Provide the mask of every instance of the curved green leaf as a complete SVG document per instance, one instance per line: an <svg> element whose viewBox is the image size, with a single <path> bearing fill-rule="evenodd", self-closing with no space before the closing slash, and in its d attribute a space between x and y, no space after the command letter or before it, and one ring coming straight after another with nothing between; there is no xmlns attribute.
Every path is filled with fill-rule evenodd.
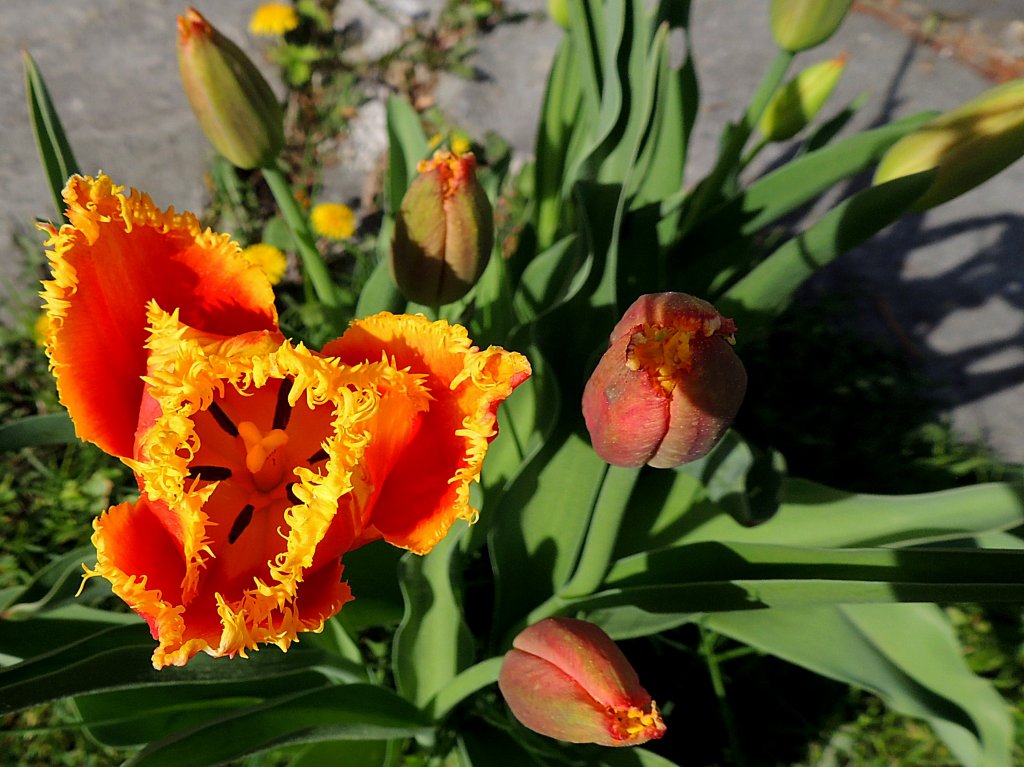
<svg viewBox="0 0 1024 767"><path fill-rule="evenodd" d="M718 632L821 674L871 691L881 696L892 708L929 721L965 767L1010 767L1013 725L1005 702L989 683L971 673L963 659L957 639L941 611L932 604L902 605L861 605L796 607L753 612L721 613L705 617L706 625Z"/></svg>
<svg viewBox="0 0 1024 767"><path fill-rule="evenodd" d="M492 512L496 520L492 535L490 551L497 581L497 599L494 624L496 635L500 636L532 609L550 596L570 578L575 567L607 467L584 439L563 429L550 436L541 448L513 479Z"/></svg>
<svg viewBox="0 0 1024 767"><path fill-rule="evenodd" d="M405 600L405 615L394 638L393 667L397 687L405 697L420 706L424 705L473 660L473 637L464 621L461 603L461 589L455 584L461 573L460 540L468 528L459 522L459 528L450 532L429 554L424 556L408 553L402 558L400 583Z"/></svg>
<svg viewBox="0 0 1024 767"><path fill-rule="evenodd" d="M210 720L197 727L155 741L125 763L125 767L206 767L286 745L337 740L385 740L426 735L430 732L429 723L413 705L390 690L368 684L351 684L303 692Z"/></svg>
<svg viewBox="0 0 1024 767"><path fill-rule="evenodd" d="M79 172L78 165L43 77L29 51L23 51L23 64L29 117L38 151L55 206L58 220L64 218L62 191L69 177Z"/></svg>
<svg viewBox="0 0 1024 767"><path fill-rule="evenodd" d="M771 518L752 526L709 500L700 480L678 469L674 472L651 472L642 477L629 513L633 523L624 530L617 549L619 556L685 543L705 541L725 541L837 547L909 545L950 541L1024 525L1024 491L1014 484L989 483L931 493L894 496L848 493L802 479L783 478L779 508Z"/></svg>
<svg viewBox="0 0 1024 767"><path fill-rule="evenodd" d="M28 416L0 426L0 451L11 451L23 448L55 444L67 444L77 440L74 427L66 411L58 413Z"/></svg>
<svg viewBox="0 0 1024 767"><path fill-rule="evenodd" d="M787 306L798 287L815 271L892 223L914 203L931 184L936 172L928 170L864 190L838 204L811 226L776 250L718 298L716 304L723 314L732 317L744 332L743 339L755 338L768 318L778 314Z"/></svg>
<svg viewBox="0 0 1024 767"><path fill-rule="evenodd" d="M417 164L426 156L428 149L428 140L421 126L419 116L410 104L397 96L392 96L388 99L386 107L389 144L389 164L386 179L385 199L387 203L386 211L392 215L399 209L406 190L417 174Z"/></svg>

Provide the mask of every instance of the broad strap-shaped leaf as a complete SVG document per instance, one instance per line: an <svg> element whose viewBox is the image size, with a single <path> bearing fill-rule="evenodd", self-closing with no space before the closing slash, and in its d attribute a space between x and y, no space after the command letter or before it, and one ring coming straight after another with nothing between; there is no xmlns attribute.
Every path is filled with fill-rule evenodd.
<svg viewBox="0 0 1024 767"><path fill-rule="evenodd" d="M82 563L95 556L91 546L82 546L56 559L43 568L24 586L9 593L7 599L0 599L0 610L6 620L15 615L24 616L67 601L75 596L81 587Z"/></svg>
<svg viewBox="0 0 1024 767"><path fill-rule="evenodd" d="M642 476L629 512L632 524L623 530L617 549L619 556L690 542L719 541L838 547L910 545L951 541L1024 525L1024 489L1008 483L988 483L942 491L898 496L850 493L798 478L783 478L777 512L762 523L751 525L731 512L723 501L743 492L741 485L722 488L725 495L713 500L700 480L684 470L653 472ZM744 481L751 486L749 477L739 476Z"/></svg>
<svg viewBox="0 0 1024 767"><path fill-rule="evenodd" d="M838 183L872 166L899 139L935 117L935 112L923 112L854 135L810 152L752 182L740 195L709 215L692 234L696 242L719 241L724 234L749 236L801 206L810 202Z"/></svg>
<svg viewBox="0 0 1024 767"><path fill-rule="evenodd" d="M0 451L12 451L27 447L33 447L56 444L67 444L77 441L73 424L65 411L57 413L27 416L0 426Z"/></svg>
<svg viewBox="0 0 1024 767"><path fill-rule="evenodd" d="M876 693L893 709L928 720L965 767L1010 767L1013 726L1007 706L991 684L973 674L963 660L957 639L940 609L930 604L827 606L826 605L708 615L704 622L709 628L818 673Z"/></svg>
<svg viewBox="0 0 1024 767"><path fill-rule="evenodd" d="M430 732L429 723L411 703L390 690L367 684L352 684L312 690L285 697L210 720L199 726L155 741L125 763L125 767L206 767L286 745L339 740L385 740L425 735Z"/></svg>
<svg viewBox="0 0 1024 767"><path fill-rule="evenodd" d="M58 221L64 219L64 205L61 193L69 177L80 172L77 162L41 72L28 51L23 51L23 64L29 117L40 158L55 207Z"/></svg>
<svg viewBox="0 0 1024 767"><path fill-rule="evenodd" d="M712 612L802 605L877 602L986 601L1018 601L1024 598L1024 550L920 549L836 549L776 545L705 542L672 547L620 559L612 568L601 591L591 596L551 603L549 614L631 605L652 613Z"/></svg>
<svg viewBox="0 0 1024 767"><path fill-rule="evenodd" d="M744 329L743 339L750 339L763 331L767 322L787 306L798 287L817 270L878 232L894 221L912 205L930 185L934 177L934 171L927 171L866 189L840 203L809 228L786 243L761 262L716 300L716 305L723 314L734 319L739 327Z"/></svg>
<svg viewBox="0 0 1024 767"><path fill-rule="evenodd" d="M399 208L406 190L417 174L417 166L420 160L424 159L428 150L428 142L421 126L419 116L409 103L395 95L388 99L386 107L389 144L389 165L386 180L385 200L387 204L387 213L393 215Z"/></svg>
<svg viewBox="0 0 1024 767"><path fill-rule="evenodd" d="M563 427L548 437L543 446L512 480L492 513L497 521L492 532L490 551L497 581L497 601L493 626L497 638L570 579L576 565L607 468L585 440L576 433L567 433Z"/></svg>
<svg viewBox="0 0 1024 767"><path fill-rule="evenodd" d="M83 725L92 736L106 745L120 748L144 745L175 732L202 725L206 721L232 711L254 706L281 696L327 687L329 680L312 669L295 673L262 678L256 675L241 681L175 683L75 696L74 702Z"/></svg>
<svg viewBox="0 0 1024 767"><path fill-rule="evenodd" d="M464 621L461 602L461 561L459 541L468 528L462 524L450 533L427 555L420 556L410 552L402 558L400 583L405 600L405 615L394 638L393 667L397 687L404 697L422 707L461 671L470 665L474 651L473 637Z"/></svg>
<svg viewBox="0 0 1024 767"><path fill-rule="evenodd" d="M0 621L0 652L10 652L5 648L17 648L14 654L27 660L0 669L0 713L6 713L64 697L104 691L201 683L215 684L301 674L317 667L319 675L348 681L361 679L363 670L310 646L295 647L286 655L271 649L255 654L245 664L197 656L187 666L156 671L151 664L153 641L144 623L131 615L132 624L108 624L87 620L78 621L60 617L34 619L23 621ZM31 641L45 650L36 655L26 652ZM61 644L53 649L51 636L59 638Z"/></svg>

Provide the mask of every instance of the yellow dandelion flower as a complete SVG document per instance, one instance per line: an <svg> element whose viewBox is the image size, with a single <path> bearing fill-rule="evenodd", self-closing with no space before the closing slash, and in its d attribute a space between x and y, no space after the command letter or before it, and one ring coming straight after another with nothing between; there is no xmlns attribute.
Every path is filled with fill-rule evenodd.
<svg viewBox="0 0 1024 767"><path fill-rule="evenodd" d="M313 228L318 235L333 240L342 240L348 238L355 232L357 223L354 211L345 204L326 202L314 205L311 212L311 223Z"/></svg>
<svg viewBox="0 0 1024 767"><path fill-rule="evenodd" d="M254 35L271 37L280 36L295 29L299 23L298 15L294 7L286 3L271 2L262 4L253 12L249 22L249 31Z"/></svg>
<svg viewBox="0 0 1024 767"><path fill-rule="evenodd" d="M287 262L284 253L276 247L267 243L257 243L242 249L242 255L252 264L259 267L264 273L271 284L275 285L279 283L283 277L286 270Z"/></svg>
<svg viewBox="0 0 1024 767"><path fill-rule="evenodd" d="M41 348L45 348L50 326L50 318L48 314L43 312L36 320L33 324L32 334L35 344Z"/></svg>
<svg viewBox="0 0 1024 767"><path fill-rule="evenodd" d="M471 143L468 137L462 133L453 133L450 140L450 146L453 153L457 155L463 155L467 153L471 150Z"/></svg>

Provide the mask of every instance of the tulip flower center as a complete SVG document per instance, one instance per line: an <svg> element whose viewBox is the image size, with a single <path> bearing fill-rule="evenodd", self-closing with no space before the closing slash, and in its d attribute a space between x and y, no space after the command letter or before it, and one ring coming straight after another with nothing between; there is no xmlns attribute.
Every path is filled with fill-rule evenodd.
<svg viewBox="0 0 1024 767"><path fill-rule="evenodd" d="M631 740L643 737L645 741L653 737L660 737L665 730L665 726L655 705L652 700L650 712L635 706L631 706L627 708L616 707L612 712L616 718L619 732L624 739Z"/></svg>
<svg viewBox="0 0 1024 767"><path fill-rule="evenodd" d="M321 443L331 432L332 407L326 405L311 407L292 407L289 400L293 379L270 379L265 385L238 392L227 386L224 394L215 396L209 407L194 417L194 426L199 445L189 466L189 477L199 482L218 482L203 510L219 529L227 531L226 543L234 545L252 526L261 528L261 537L267 536L283 545L283 539L273 533L283 525L284 510L298 502L293 487L297 480L296 470L301 467L323 473L328 456Z"/></svg>
<svg viewBox="0 0 1024 767"><path fill-rule="evenodd" d="M654 382L670 395L679 381L680 376L690 370L692 359L690 344L692 335L692 331L671 327L663 327L646 324L633 331L626 352L626 364L629 369L635 371L642 369L652 376Z"/></svg>
<svg viewBox="0 0 1024 767"><path fill-rule="evenodd" d="M691 369L693 361L693 343L726 331L733 332L735 328L723 328L721 316L716 314L710 317L684 317L672 325L666 326L646 322L633 329L626 351L626 365L631 371L644 370L666 394L670 394Z"/></svg>

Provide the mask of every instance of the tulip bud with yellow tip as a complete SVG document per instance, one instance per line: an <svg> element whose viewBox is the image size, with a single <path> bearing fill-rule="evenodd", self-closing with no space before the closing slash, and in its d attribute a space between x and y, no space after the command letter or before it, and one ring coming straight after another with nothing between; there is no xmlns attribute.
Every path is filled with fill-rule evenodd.
<svg viewBox="0 0 1024 767"><path fill-rule="evenodd" d="M203 131L216 150L237 167L248 169L270 165L278 155L284 143L282 108L269 85L253 63L240 48L217 30L195 9L190 8L178 20L178 61L184 90Z"/></svg>
<svg viewBox="0 0 1024 767"><path fill-rule="evenodd" d="M745 394L747 379L744 368L732 347L735 323L719 314L711 304L683 293L668 292L641 296L625 313L611 333L609 346L586 385L582 400L583 414L594 449L603 460L615 466L635 468L646 464L656 468L670 468L701 458L717 443L735 416Z"/></svg>
<svg viewBox="0 0 1024 767"><path fill-rule="evenodd" d="M873 183L877 185L896 178L935 168L936 176L931 186L914 205L914 210L924 210L961 195L990 178L1024 155L1024 79L1018 79L993 88L976 98L940 116L899 140L884 155L876 171Z"/></svg>
<svg viewBox="0 0 1024 767"><path fill-rule="evenodd" d="M838 28L852 4L852 0L773 0L771 6L771 30L776 43L786 51L797 52L813 48L830 38Z"/></svg>
<svg viewBox="0 0 1024 767"><path fill-rule="evenodd" d="M603 630L592 623L572 618L558 617L545 619L526 628L513 640L513 648L504 657L498 680L500 690L513 714L524 726L543 735L572 743L593 743L606 746L625 746L638 745L664 736L666 728L655 702L640 684L636 672L619 648Z"/></svg>
<svg viewBox="0 0 1024 767"><path fill-rule="evenodd" d="M474 155L470 153L460 155L447 151L437 151L431 160L420 162L418 176L409 187L397 212L389 266L398 288L407 299L426 305L437 306L452 302L464 296L480 277L489 259L494 237L492 209L486 194L476 177Z"/></svg>
<svg viewBox="0 0 1024 767"><path fill-rule="evenodd" d="M843 54L835 58L820 62L805 69L775 93L765 110L758 124L760 132L768 141L781 141L791 138L804 128L822 109L838 83L846 64L847 56Z"/></svg>

